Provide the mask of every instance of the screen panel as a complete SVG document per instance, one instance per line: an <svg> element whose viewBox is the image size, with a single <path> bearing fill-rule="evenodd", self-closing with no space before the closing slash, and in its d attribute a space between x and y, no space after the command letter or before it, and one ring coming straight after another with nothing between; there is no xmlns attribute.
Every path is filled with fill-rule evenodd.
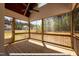
<svg viewBox="0 0 79 59"><path fill-rule="evenodd" d="M70 32L70 15L68 14L62 14L64 15L50 17L49 18L45 18L44 21L44 32L46 33L48 33L51 32L49 33L54 32L59 32L64 33L68 32L66 33Z"/></svg>
<svg viewBox="0 0 79 59"><path fill-rule="evenodd" d="M4 16L4 40L5 38L4 43L9 43L11 41L12 35L12 20L13 18L8 16Z"/></svg>
<svg viewBox="0 0 79 59"><path fill-rule="evenodd" d="M56 44L66 46L71 47L71 41L70 34L71 36L70 32L71 28L70 30L71 27L69 26L71 26L70 13L65 13L67 14L58 15L60 16L55 16L47 18L44 19L44 33L45 33L44 37L44 41L50 42ZM48 33L49 35L47 35ZM50 34L51 34L52 35L50 35Z"/></svg>
<svg viewBox="0 0 79 59"><path fill-rule="evenodd" d="M15 41L24 39L28 38L28 31L29 29L28 22L26 21L16 19L15 24Z"/></svg>
<svg viewBox="0 0 79 59"><path fill-rule="evenodd" d="M76 8L74 11L74 36L73 34L74 40L74 44L73 42L74 46L74 49L77 55L79 55L79 8Z"/></svg>
<svg viewBox="0 0 79 59"><path fill-rule="evenodd" d="M31 28L30 26L31 30L31 38L38 39L38 40L42 40L42 34L41 36L42 30L42 20L36 20L31 22Z"/></svg>
<svg viewBox="0 0 79 59"><path fill-rule="evenodd" d="M74 16L75 14L74 19L74 26L75 24L74 28L75 27L74 31L74 35L78 36L79 38L79 8L78 8L74 10Z"/></svg>

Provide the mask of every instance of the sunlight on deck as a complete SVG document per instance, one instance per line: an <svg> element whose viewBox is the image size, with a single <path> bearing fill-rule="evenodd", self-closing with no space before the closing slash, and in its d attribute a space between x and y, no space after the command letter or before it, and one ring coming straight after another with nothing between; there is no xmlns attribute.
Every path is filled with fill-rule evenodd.
<svg viewBox="0 0 79 59"><path fill-rule="evenodd" d="M71 49L69 50L64 49L62 48L57 47L59 46L53 45L52 45L45 43L45 45L47 48L61 52L65 54L77 56L75 52L73 52L75 51ZM44 46L43 44L37 41L33 40L29 40L29 42L42 46Z"/></svg>
<svg viewBox="0 0 79 59"><path fill-rule="evenodd" d="M67 55L72 55L77 56L73 49L69 48L64 47L66 48L62 47L64 46L61 47L57 45L53 44L45 43L47 42L42 43L42 41L40 41L29 39L28 42L31 42L28 44L32 43L36 45L37 45L48 48L49 49L57 51ZM22 40L22 38L26 39L24 38L28 37L28 34L22 34L14 36L16 37L15 40ZM11 32L5 32L5 38L11 38ZM40 37L34 36L34 33L33 35L31 34L33 37L41 38L41 35ZM15 44L20 43L22 41L17 41L19 42L12 43ZM67 35L70 35L70 33L66 33ZM15 32L19 33L19 31L18 31ZM21 32L26 32L24 31L20 31ZM56 34L60 34L59 32ZM65 34L65 33L61 33L61 34ZM36 46L34 49L37 48ZM31 49L30 46L29 49ZM55 34L57 33L52 33ZM51 32L50 34L52 34ZM27 39L26 42L27 43ZM25 47L24 45L23 47ZM78 34L77 33L77 35L78 35ZM51 38L50 37L50 39L51 39ZM40 38L40 40L41 40L41 39ZM45 38L45 40L46 40L46 39ZM63 42L64 42L64 41L63 40ZM69 42L69 41L68 40L68 42ZM15 46L15 45L14 44L14 46ZM40 49L41 49L41 48L40 47ZM26 49L25 48L25 50L26 50Z"/></svg>

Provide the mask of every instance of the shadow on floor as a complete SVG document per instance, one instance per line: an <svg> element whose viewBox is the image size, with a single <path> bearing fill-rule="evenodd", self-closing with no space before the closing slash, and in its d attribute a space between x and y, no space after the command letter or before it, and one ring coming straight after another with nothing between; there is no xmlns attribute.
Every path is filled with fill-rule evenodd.
<svg viewBox="0 0 79 59"><path fill-rule="evenodd" d="M26 40L21 40L23 41L19 41L15 43L11 44L7 46L5 46L6 52L9 53L62 53L60 52L46 48L46 45L45 47L43 46L37 45L30 42ZM41 41L41 43L42 43L42 42Z"/></svg>

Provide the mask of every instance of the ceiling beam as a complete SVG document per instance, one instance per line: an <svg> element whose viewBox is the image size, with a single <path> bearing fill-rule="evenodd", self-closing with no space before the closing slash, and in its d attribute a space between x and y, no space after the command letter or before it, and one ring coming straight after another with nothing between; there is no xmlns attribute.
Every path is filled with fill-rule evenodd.
<svg viewBox="0 0 79 59"><path fill-rule="evenodd" d="M38 12L39 12L39 10L33 9L33 11Z"/></svg>
<svg viewBox="0 0 79 59"><path fill-rule="evenodd" d="M77 7L78 3L74 3L73 5L72 3L72 10L73 10Z"/></svg>
<svg viewBox="0 0 79 59"><path fill-rule="evenodd" d="M28 10L30 4L29 2L25 10L24 15L25 16ZM24 3L24 5L25 5L25 4Z"/></svg>

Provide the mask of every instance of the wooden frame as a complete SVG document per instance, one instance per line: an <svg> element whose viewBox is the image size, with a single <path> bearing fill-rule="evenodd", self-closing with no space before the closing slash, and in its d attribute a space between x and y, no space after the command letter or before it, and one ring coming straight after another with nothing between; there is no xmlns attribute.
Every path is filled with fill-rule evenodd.
<svg viewBox="0 0 79 59"><path fill-rule="evenodd" d="M72 49L74 49L74 39L73 34L74 36L74 10L77 6L79 4L75 3L73 7L73 9L71 13L71 37Z"/></svg>
<svg viewBox="0 0 79 59"><path fill-rule="evenodd" d="M74 12L72 10L71 17L71 33L70 31L71 35L66 35L58 34L54 34L44 33L44 21L42 17L41 21L42 19L42 29L41 27L42 31L41 33L31 33L30 30L30 18L28 18L28 20L29 26L28 24L29 28L29 32L28 33L15 33L15 18L13 16L12 27L12 43L14 43L15 39L15 35L22 34L28 34L29 33L29 38L28 39L32 38L31 37L30 33L31 34L41 34L42 36L41 40L42 38L42 42L44 42L44 35L49 35L62 36L66 36L71 37L71 42L72 40L71 44L72 42L72 49L73 47L73 43L74 45L73 38L73 32L74 26L73 28L74 25L73 24L74 20L73 22L74 16ZM73 9L74 10L76 8L77 4L76 4ZM64 13L63 12L63 14L64 14ZM24 13L24 15L25 15L25 14Z"/></svg>
<svg viewBox="0 0 79 59"><path fill-rule="evenodd" d="M15 31L15 34L28 34L28 32L18 32L16 33Z"/></svg>
<svg viewBox="0 0 79 59"><path fill-rule="evenodd" d="M29 25L28 23L29 29L29 38L28 39L32 38L31 37L30 33L31 35L30 31L30 17L28 20Z"/></svg>
<svg viewBox="0 0 79 59"><path fill-rule="evenodd" d="M42 18L42 43L44 40L44 20Z"/></svg>
<svg viewBox="0 0 79 59"><path fill-rule="evenodd" d="M41 39L43 40L36 39L34 38L30 38L38 41L42 41L43 45L44 45L44 47L46 42L51 44L55 44L61 46L71 48L71 47L59 44L50 42L45 41L44 39L44 35L49 35L53 36L51 35L58 36L62 36L71 37L71 35L64 34L66 35L60 34L56 34L44 33L44 19L40 19L42 20L42 26L41 30L42 28L42 33L31 32L31 34L39 34L40 35L41 33L42 37Z"/></svg>
<svg viewBox="0 0 79 59"><path fill-rule="evenodd" d="M16 42L15 39L15 35L24 34L28 34L28 32L19 33L15 33L15 18L13 16L12 19L13 17L12 22L12 39L10 43L9 44ZM11 17L11 16L10 15L10 17ZM18 41L19 41L19 40L18 39Z"/></svg>
<svg viewBox="0 0 79 59"><path fill-rule="evenodd" d="M74 19L73 21L74 15L73 17L73 12L71 12L71 37L72 49L74 49L73 44L74 46L73 37L73 27L74 29L73 25Z"/></svg>
<svg viewBox="0 0 79 59"><path fill-rule="evenodd" d="M12 25L12 42L10 43L14 43L15 39L15 18L13 16Z"/></svg>
<svg viewBox="0 0 79 59"><path fill-rule="evenodd" d="M78 46L79 41L79 37L74 34L75 32L75 23L73 23L73 27L74 25L73 30L73 48L77 55L79 55L79 48L78 50L79 44ZM73 17L73 22L75 19L76 13L75 15L74 11L76 8L78 4L76 4L72 12L73 14L72 13Z"/></svg>
<svg viewBox="0 0 79 59"><path fill-rule="evenodd" d="M45 43L53 44L57 45L69 48L71 48L71 47L59 44L46 41L42 40L44 41L33 38L30 38L33 40L42 41L43 45L45 46L44 42Z"/></svg>
<svg viewBox="0 0 79 59"><path fill-rule="evenodd" d="M71 37L71 34L66 35L68 34L59 34L51 33L53 34L48 33L44 33L44 19L42 17L41 21L42 19L42 26L41 30L42 28L42 33L31 32L31 34L41 34L42 35L42 39L41 37L42 40L39 41L42 41L43 45L45 41L46 42L45 40L44 42L44 35L49 35L53 36L51 35L58 36L62 36ZM32 39L38 40L39 39L31 38ZM68 46L60 45L66 47ZM51 43L50 41L49 43ZM54 44L55 44L55 43L54 42ZM56 45L57 45L57 44L56 43Z"/></svg>
<svg viewBox="0 0 79 59"><path fill-rule="evenodd" d="M16 33L13 35L28 34L29 35L29 31L28 32ZM16 42L16 41L21 41L21 40L17 40L15 41L14 39L14 42ZM28 38L21 39L24 40L24 39L28 39ZM29 21L28 21L28 24L29 24ZM29 19L28 19L29 20Z"/></svg>
<svg viewBox="0 0 79 59"><path fill-rule="evenodd" d="M28 7L27 5L26 9L24 13L24 17L25 16L27 12L30 5L30 3L28 3Z"/></svg>
<svg viewBox="0 0 79 59"><path fill-rule="evenodd" d="M44 35L55 35L59 36L57 35L64 36L71 36L71 34L60 34L50 33L52 34L48 33L44 33ZM41 33L31 32L31 34L43 34Z"/></svg>

